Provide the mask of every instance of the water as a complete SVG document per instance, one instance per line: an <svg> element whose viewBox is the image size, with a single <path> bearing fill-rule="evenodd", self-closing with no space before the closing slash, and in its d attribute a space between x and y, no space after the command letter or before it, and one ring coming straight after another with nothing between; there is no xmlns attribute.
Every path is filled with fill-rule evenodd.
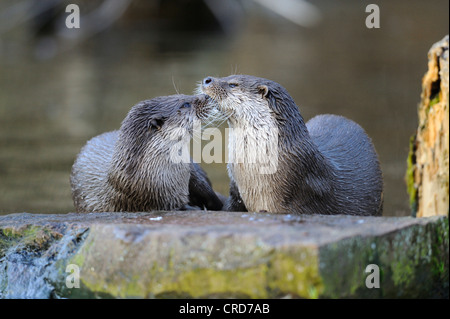
<svg viewBox="0 0 450 319"><path fill-rule="evenodd" d="M52 42L38 42L26 24L0 34L0 214L17 212L44 213L62 213L74 211L69 184L70 169L77 153L88 139L103 132L118 129L128 110L138 101L162 95L193 92L198 82L207 75L224 76L237 72L270 78L285 86L299 106L305 120L321 113L331 113L343 115L358 122L372 138L380 157L385 183L385 215L410 215L404 179L409 137L414 133L417 123L416 109L420 99L421 79L427 68L427 52L431 45L448 33L448 1L409 1L381 2L381 28L369 30L364 26L366 1L330 1L314 1L322 15L322 22L314 28L302 28L255 4L247 3L244 18L230 33L211 32L203 24L194 30L186 31L183 25L174 25L172 20L151 22L130 13L109 29L60 53ZM227 195L229 181L224 164L204 165L216 190Z"/></svg>

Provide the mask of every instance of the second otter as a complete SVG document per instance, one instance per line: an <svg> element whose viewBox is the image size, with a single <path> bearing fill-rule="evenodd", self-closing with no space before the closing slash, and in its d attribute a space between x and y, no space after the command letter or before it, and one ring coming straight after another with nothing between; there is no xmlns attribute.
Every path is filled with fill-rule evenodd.
<svg viewBox="0 0 450 319"><path fill-rule="evenodd" d="M202 82L201 91L209 96L217 103L218 109L228 117L230 132L229 152L230 196L225 206L226 210L243 211L267 211L277 213L377 215L382 214L383 192L382 175L377 155L371 140L360 126L354 122L343 117L334 115L318 115L305 124L297 106L284 87L273 81L248 75L233 75L225 78L206 77ZM272 169L261 170L262 163L254 160L265 155L272 165ZM254 161L245 161L250 158Z"/></svg>
<svg viewBox="0 0 450 319"><path fill-rule="evenodd" d="M211 108L208 97L204 95L193 96L173 95L140 102L132 108L122 123L120 130L102 134L93 138L83 147L72 168L71 181L73 199L77 212L173 210L184 209L190 206L206 207L211 210L220 210L223 204L213 190L205 172L197 164L190 162L190 158L178 158L180 148L184 138L189 141L193 125L193 121L208 113Z"/></svg>

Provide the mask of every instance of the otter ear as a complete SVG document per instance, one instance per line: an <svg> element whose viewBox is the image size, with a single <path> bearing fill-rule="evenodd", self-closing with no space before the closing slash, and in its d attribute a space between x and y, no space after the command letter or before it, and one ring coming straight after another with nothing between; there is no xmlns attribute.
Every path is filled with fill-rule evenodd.
<svg viewBox="0 0 450 319"><path fill-rule="evenodd" d="M269 93L269 88L265 85L258 85L257 90L258 88L258 94L259 92L262 96L262 98L266 98Z"/></svg>
<svg viewBox="0 0 450 319"><path fill-rule="evenodd" d="M149 123L150 125L149 129L151 129L160 130L163 124L165 119L162 117L158 117L151 119Z"/></svg>

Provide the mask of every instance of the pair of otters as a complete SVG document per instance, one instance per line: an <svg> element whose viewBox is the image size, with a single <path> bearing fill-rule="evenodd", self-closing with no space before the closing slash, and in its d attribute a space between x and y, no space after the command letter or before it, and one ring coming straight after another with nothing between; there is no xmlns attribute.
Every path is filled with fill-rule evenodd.
<svg viewBox="0 0 450 319"><path fill-rule="evenodd" d="M176 210L182 210L194 207L211 210L246 211L265 211L277 213L372 215L382 215L383 189L382 175L377 155L371 140L360 126L351 120L335 115L318 115L305 124L298 107L286 90L279 84L270 80L247 75L232 75L224 78L207 77L201 82L199 94L194 96L178 95L159 97L141 102L132 107L118 131L108 132L93 138L84 146L74 163L71 175L72 195L77 212ZM168 152L179 140L171 138L174 129L181 128L187 129L192 134L193 121L207 119L215 110L226 116L230 127L237 130L230 130L230 155L245 152L256 154L265 150L251 149L259 146L249 143L250 137L241 135L249 127L260 133L257 138L266 138L269 130L277 131L277 168L268 174L259 173L256 169L259 165L229 162L228 167L230 178L230 196L226 198L215 193L205 172L195 163L174 163Z"/></svg>

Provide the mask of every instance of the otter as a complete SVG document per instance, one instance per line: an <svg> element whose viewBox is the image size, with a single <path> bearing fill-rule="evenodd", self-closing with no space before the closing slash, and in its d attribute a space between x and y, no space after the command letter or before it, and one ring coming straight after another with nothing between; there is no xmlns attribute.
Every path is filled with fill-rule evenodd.
<svg viewBox="0 0 450 319"><path fill-rule="evenodd" d="M79 153L73 165L70 180L74 205L77 212L102 212L166 210L179 210L201 208L212 210L221 210L223 203L212 189L211 183L206 174L197 163L192 162L188 154L184 161L180 157L180 143L186 147L192 134L193 122L204 118L212 108L209 99L206 95L189 96L185 95L171 95L142 101L132 107L121 125L120 130L104 133L89 140Z"/></svg>
<svg viewBox="0 0 450 319"><path fill-rule="evenodd" d="M371 139L358 124L342 116L326 114L317 116L305 123L297 105L284 87L272 80L246 75L233 75L223 78L206 77L199 86L199 91L206 94L216 103L216 107L227 117L230 128L228 170L230 178L230 195L223 209L233 211L266 211L278 213L371 215L381 215L383 203L383 181L378 157ZM239 161L235 159L262 157L263 154L271 165L271 169L264 171L260 161Z"/></svg>

